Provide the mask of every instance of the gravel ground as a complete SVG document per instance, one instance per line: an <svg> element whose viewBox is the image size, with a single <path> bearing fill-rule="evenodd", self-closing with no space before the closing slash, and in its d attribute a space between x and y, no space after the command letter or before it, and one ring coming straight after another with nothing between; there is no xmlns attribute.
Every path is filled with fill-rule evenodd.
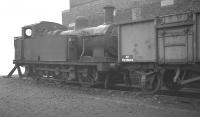
<svg viewBox="0 0 200 117"><path fill-rule="evenodd" d="M91 92L76 90L69 87L64 87L56 85L50 85L41 83L37 83L32 80L24 80L16 78L0 78L0 117L200 117L200 111L196 109L181 108L174 106L168 106L150 103L145 101L142 99L137 99L123 98L123 96L108 95L98 94L92 94Z"/></svg>

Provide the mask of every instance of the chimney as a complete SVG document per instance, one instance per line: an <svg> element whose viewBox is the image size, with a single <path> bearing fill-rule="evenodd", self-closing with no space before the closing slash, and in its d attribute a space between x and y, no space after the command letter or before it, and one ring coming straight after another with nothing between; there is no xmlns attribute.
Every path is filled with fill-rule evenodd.
<svg viewBox="0 0 200 117"><path fill-rule="evenodd" d="M88 19L86 17L82 16L78 16L76 19L75 24L75 30L78 30L88 27Z"/></svg>
<svg viewBox="0 0 200 117"><path fill-rule="evenodd" d="M114 22L114 13L115 7L110 5L108 5L104 7L104 24L110 24Z"/></svg>

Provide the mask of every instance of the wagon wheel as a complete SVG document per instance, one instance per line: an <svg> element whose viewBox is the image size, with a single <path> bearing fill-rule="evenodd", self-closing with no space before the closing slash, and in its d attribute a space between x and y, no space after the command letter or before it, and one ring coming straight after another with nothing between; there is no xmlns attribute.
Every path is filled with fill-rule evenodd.
<svg viewBox="0 0 200 117"><path fill-rule="evenodd" d="M159 91L162 85L162 78L160 74L159 73L155 73L149 76L147 76L147 78L145 82L146 83L142 85L142 89L144 93L148 93L151 94L155 93Z"/></svg>
<svg viewBox="0 0 200 117"><path fill-rule="evenodd" d="M174 70L166 70L165 74L164 72L164 77L163 82L164 82L167 89L172 92L180 90L182 87L182 86L175 82L173 82L173 79L176 73L176 71Z"/></svg>

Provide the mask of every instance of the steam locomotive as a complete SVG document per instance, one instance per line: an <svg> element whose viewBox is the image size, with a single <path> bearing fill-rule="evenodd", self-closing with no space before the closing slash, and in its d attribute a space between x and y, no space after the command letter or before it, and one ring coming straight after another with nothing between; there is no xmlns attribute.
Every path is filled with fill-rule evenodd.
<svg viewBox="0 0 200 117"><path fill-rule="evenodd" d="M83 17L79 17L76 21L76 25L75 30L69 30L64 26L56 23L43 21L39 23L22 27L22 36L16 37L14 41L15 47L15 58L13 62L16 65L8 75L9 78L17 68L20 77L22 75L20 66L25 66L25 75L35 78L47 77L66 82L78 83L83 86L87 86L87 87L98 84L103 84L105 88L110 88L118 83L130 87L139 87L148 92L153 93L159 91L162 86L166 86L169 90L174 91L178 90L188 84L197 83L200 81L200 31L200 13L196 12L185 12L183 13L166 15L157 17L152 19L148 19L117 24L110 23L109 21L112 21L112 17L105 18L106 23L96 27L87 27L87 20ZM108 14L113 12L107 12Z"/></svg>

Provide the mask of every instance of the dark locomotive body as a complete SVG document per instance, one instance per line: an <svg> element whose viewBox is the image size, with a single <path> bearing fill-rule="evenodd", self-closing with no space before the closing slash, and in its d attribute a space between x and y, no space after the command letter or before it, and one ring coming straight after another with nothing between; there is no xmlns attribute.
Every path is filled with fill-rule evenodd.
<svg viewBox="0 0 200 117"><path fill-rule="evenodd" d="M8 76L12 74L15 69L18 69L20 76L21 74L19 66L25 66L26 68L25 75L37 78L42 77L52 78L67 82L75 82L83 85L90 86L99 83L103 83L106 89L118 83L131 87L139 87L149 92L155 92L159 90L163 83L170 90L175 91L188 84L200 81L200 68L199 64L200 60L200 14L195 12L186 12L188 13L172 14L173 15L160 16L153 19L143 20L119 24L112 24L108 23L95 27L83 28L76 30L66 30L65 26L49 22L42 22L38 24L22 27L22 37L15 37L15 59L14 61L15 67ZM31 35L26 34L27 30L31 30L32 31Z"/></svg>
<svg viewBox="0 0 200 117"><path fill-rule="evenodd" d="M57 78L55 79L70 82L77 82L83 84L87 84L91 85L95 82L104 80L103 78L99 78L101 74L103 74L109 70L109 64L117 62L117 29L116 25L101 25L97 27L93 27L76 30L68 30L63 26L55 23L47 22L40 22L40 23L28 26L22 27L22 37L15 37L15 58L14 63L17 66L26 66L25 74L28 76L37 77L42 77L44 76ZM26 34L28 30L31 30L31 35ZM56 29L51 30L52 27Z"/></svg>

